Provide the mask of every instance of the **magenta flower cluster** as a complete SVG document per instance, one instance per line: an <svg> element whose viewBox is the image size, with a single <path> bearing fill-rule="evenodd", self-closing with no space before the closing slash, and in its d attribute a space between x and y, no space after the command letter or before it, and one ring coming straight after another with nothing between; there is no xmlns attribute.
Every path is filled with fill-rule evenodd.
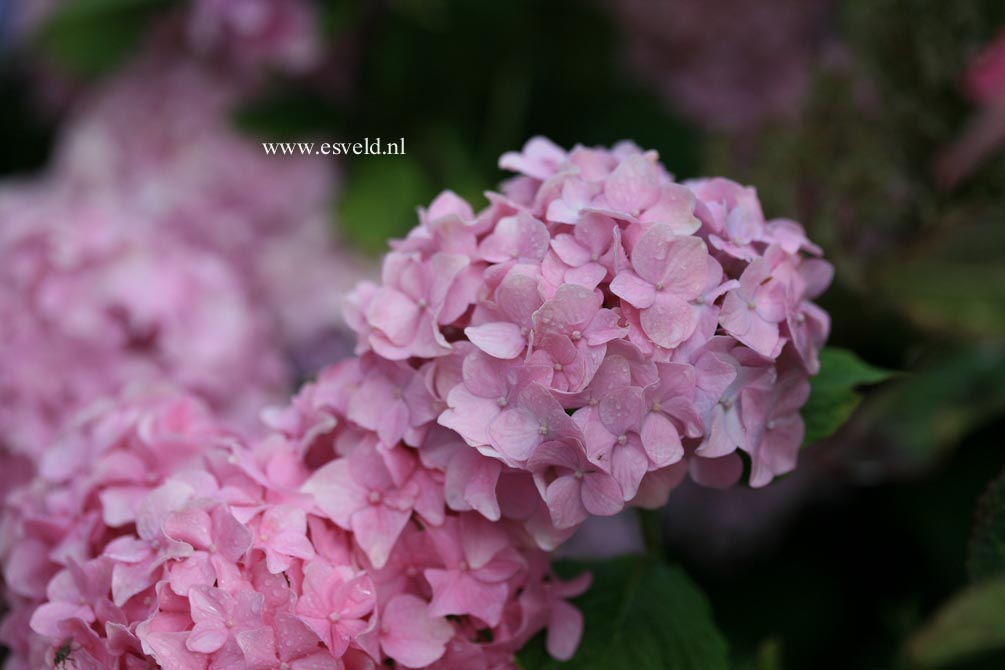
<svg viewBox="0 0 1005 670"><path fill-rule="evenodd" d="M383 281L358 287L346 318L357 333L359 360L348 365L355 390L344 409L346 422L376 436L381 449L415 446L423 463L443 471L448 505L458 511L476 510L487 518L521 520L543 548L552 548L590 515L612 515L629 505L658 507L687 473L699 483L725 487L739 480L749 459L749 484L760 487L794 467L804 431L799 411L809 395L808 377L819 369L817 354L829 331L828 315L811 301L829 285L833 269L795 221L765 219L754 190L720 178L676 183L652 153L625 142L610 150L578 147L568 152L539 137L520 152L503 155L500 166L517 172L478 214L454 193L445 192L420 214L420 225L393 246L383 265Z"/></svg>
<svg viewBox="0 0 1005 670"><path fill-rule="evenodd" d="M547 557L516 523L492 523L476 512L454 512L445 506L441 474L422 465L413 449L358 438L351 428L335 432L331 415L293 407L272 412L272 420L285 423L288 433L274 431L248 443L222 429L202 402L168 390L115 400L64 436L44 457L37 478L7 498L0 549L11 609L0 632L12 651L9 669L51 667L60 653L78 668L159 668L186 670L213 668L361 670L379 667L463 670L513 667L513 653L546 626L550 651L559 658L570 658L581 635L582 617L565 599L587 588L588 576L563 584L551 574Z"/></svg>

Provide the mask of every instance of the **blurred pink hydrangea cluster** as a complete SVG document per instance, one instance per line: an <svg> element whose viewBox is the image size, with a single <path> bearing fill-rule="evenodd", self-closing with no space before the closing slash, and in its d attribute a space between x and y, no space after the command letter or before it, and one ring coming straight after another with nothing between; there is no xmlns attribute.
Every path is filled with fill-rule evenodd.
<svg viewBox="0 0 1005 670"><path fill-rule="evenodd" d="M610 9L622 23L628 58L634 70L662 94L669 104L702 124L731 131L745 131L767 120L797 117L810 82L814 61L827 42L826 19L829 10L835 3L831 0L728 0L711 3L700 0L679 0L655 4L644 0L612 0Z"/></svg>
<svg viewBox="0 0 1005 670"><path fill-rule="evenodd" d="M247 442L221 428L201 402L169 390L111 401L64 435L45 456L36 479L7 498L1 549L12 608L1 630L13 653L6 666L14 670L56 665L57 657L70 658L77 668L300 668L351 670L381 667L467 670L512 667L514 651L547 626L549 650L559 658L571 657L581 635L582 617L565 599L586 589L588 576L563 584L551 573L546 555L536 547L518 523L492 523L477 513L446 509L440 473L422 466L413 450L335 432L331 415L305 415L296 407L274 411L274 418L301 416L299 425Z"/></svg>
<svg viewBox="0 0 1005 670"><path fill-rule="evenodd" d="M829 331L828 315L811 301L830 284L832 269L796 222L765 219L754 190L720 178L676 183L651 153L625 142L609 150L579 146L568 152L539 137L518 153L504 154L499 165L521 174L488 196L490 205L479 213L448 191L420 213L420 224L385 257L382 284L363 283L356 291L346 317L358 334L358 360L346 364L333 388L325 384L299 402L313 409L333 407L344 428L387 449L416 446L422 463L444 473L446 502L456 511L476 510L489 519L520 520L543 548L553 548L590 515L613 515L628 505L658 507L687 473L699 483L722 487L738 482L749 456L749 484L760 487L794 468L804 429L799 411L809 395L808 377L819 369L817 354ZM353 389L337 402L334 389L348 386Z"/></svg>
<svg viewBox="0 0 1005 670"><path fill-rule="evenodd" d="M360 264L338 249L328 228L334 177L323 161L271 159L231 128L229 115L237 93L199 67L154 58L124 72L98 91L67 125L53 165L35 182L7 185L0 193L0 311L9 316L0 327L0 445L34 462L68 420L92 401L130 386L167 380L202 396L221 414L243 426L252 425L262 404L282 399L298 379L347 354L351 346L339 314L343 294L361 274Z"/></svg>
<svg viewBox="0 0 1005 670"><path fill-rule="evenodd" d="M181 45L194 54L211 58L237 71L250 71L274 68L297 72L306 70L317 64L322 55L322 44L319 29L321 23L316 4L311 0L190 0L183 3L170 3L157 28L179 34ZM23 39L39 30L53 15L68 7L72 10L73 3L59 0L19 0L11 5L10 32L13 39Z"/></svg>
<svg viewBox="0 0 1005 670"><path fill-rule="evenodd" d="M170 380L202 395L232 419L247 424L261 405L287 389L286 367L271 331L267 313L256 304L231 266L214 255L195 250L149 228L133 225L131 212L115 201L34 187L0 193L0 310L5 316L0 327L0 431L0 444L33 462L41 458L63 426L90 403L132 385Z"/></svg>
<svg viewBox="0 0 1005 670"><path fill-rule="evenodd" d="M171 54L154 50L94 94L69 121L53 168L54 178L71 189L127 202L137 213L134 223L221 257L238 272L257 302L263 303L276 319L284 346L305 375L348 352L339 314L345 294L366 271L364 264L338 246L330 221L336 181L331 162L304 157L266 156L257 142L235 130L232 116L246 91L227 76Z"/></svg>

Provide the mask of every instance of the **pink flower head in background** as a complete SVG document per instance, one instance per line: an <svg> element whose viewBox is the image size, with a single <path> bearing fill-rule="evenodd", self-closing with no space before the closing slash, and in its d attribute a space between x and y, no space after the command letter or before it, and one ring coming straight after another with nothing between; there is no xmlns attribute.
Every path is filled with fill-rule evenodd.
<svg viewBox="0 0 1005 670"><path fill-rule="evenodd" d="M953 187L979 168L982 163L1005 146L1005 35L1000 35L976 55L963 75L962 86L966 95L978 108L956 140L942 150L936 158L934 169L936 176L944 187Z"/></svg>
<svg viewBox="0 0 1005 670"><path fill-rule="evenodd" d="M0 195L0 310L5 315L0 330L0 392L5 400L0 408L0 445L37 463L61 429L91 404L128 387L169 382L201 395L227 417L251 426L261 404L279 396L288 383L282 348L267 310L255 302L232 267L214 255L196 249L134 219L135 212L109 199L74 194L44 185L8 189Z"/></svg>
<svg viewBox="0 0 1005 670"><path fill-rule="evenodd" d="M687 472L699 483L728 487L741 477L744 457L752 462L750 485L761 486L793 468L804 430L799 413L829 329L828 315L811 301L827 289L833 270L795 221L765 219L754 190L720 178L676 183L651 153L625 142L610 150L577 146L569 152L537 137L520 153L504 154L499 165L520 172L478 213L449 191L436 199L407 238L394 244L384 263L384 285L360 285L346 318L357 332L360 358L321 378L309 396L315 407L299 405L306 418L320 411L339 418L341 431L369 433L378 453L404 445L417 448L419 461L445 480L448 507L520 522L542 547L555 547L589 515L612 515L627 505L658 506ZM347 377L357 379L361 407L333 387Z"/></svg>
<svg viewBox="0 0 1005 670"><path fill-rule="evenodd" d="M610 1L611 12L621 21L629 64L641 79L651 84L666 100L669 105L709 127L741 132L768 120L796 117L810 83L814 60L826 42L827 11L834 3L830 0L762 0L754 3L743 0L709 3L698 0L679 0L663 3L649 3L642 0Z"/></svg>
<svg viewBox="0 0 1005 670"><path fill-rule="evenodd" d="M170 236L219 256L234 268L255 300L263 303L276 322L287 352L306 375L348 353L346 330L340 318L343 296L367 271L365 264L339 246L330 217L336 182L331 162L308 157L267 156L255 137L237 132L231 117L245 92L240 84L192 60L153 50L93 92L66 126L53 168L53 179L70 188L120 201L137 213L133 225L157 228L160 235Z"/></svg>
<svg viewBox="0 0 1005 670"><path fill-rule="evenodd" d="M357 438L350 426L307 423L248 442L219 428L203 405L185 396L168 394L122 400L94 413L90 421L65 432L36 479L8 496L2 555L12 609L0 630L12 653L8 668L42 668L67 643L79 667L248 668L435 668L513 667L515 653L532 637L548 626L548 650L564 661L575 652L582 630L582 615L564 600L581 593L589 581L561 582L551 573L547 558L517 522L488 520L476 512L456 512L445 507L442 474L421 464L410 447ZM346 394L348 376L328 375ZM299 411L293 406L270 414L275 420ZM310 435L311 445L305 455L299 445ZM303 394L320 400L314 385Z"/></svg>

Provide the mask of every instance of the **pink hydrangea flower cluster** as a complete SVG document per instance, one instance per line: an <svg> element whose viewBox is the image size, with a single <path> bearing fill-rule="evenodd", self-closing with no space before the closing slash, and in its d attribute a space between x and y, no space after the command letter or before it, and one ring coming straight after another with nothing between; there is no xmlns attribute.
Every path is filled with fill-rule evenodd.
<svg viewBox="0 0 1005 670"><path fill-rule="evenodd" d="M195 54L208 58L238 73L278 68L286 71L301 72L315 66L321 58L323 49L317 5L313 0L191 0L172 8L155 26L157 33L170 33L172 40ZM58 0L20 0L10 6L11 38L24 41L69 3Z"/></svg>
<svg viewBox="0 0 1005 670"><path fill-rule="evenodd" d="M628 58L635 74L655 88L673 108L705 126L735 132L750 131L766 121L792 119L797 116L810 86L814 64L828 47L828 16L835 3L830 0L722 0L712 4L698 0L680 0L657 4L642 0L612 0L607 3L621 25Z"/></svg>
<svg viewBox="0 0 1005 670"><path fill-rule="evenodd" d="M0 193L0 311L12 316L0 326L0 447L35 459L65 422L89 402L132 385L166 380L201 395L228 418L253 426L260 406L283 398L297 381L349 352L352 340L340 316L344 293L365 272L362 264L337 246L328 217L335 179L326 161L266 157L259 145L234 130L229 116L241 92L206 69L155 51L95 91L66 126L54 162L41 178L28 184L7 184Z"/></svg>
<svg viewBox="0 0 1005 670"><path fill-rule="evenodd" d="M62 192L45 184L7 188L0 196L0 337L0 447L37 463L61 429L91 403L129 387L168 380L201 395L231 419L252 424L260 406L280 396L291 382L268 314L245 289L244 282L228 263L150 228L133 225L134 213L113 200Z"/></svg>
<svg viewBox="0 0 1005 670"><path fill-rule="evenodd" d="M319 31L320 21L315 3L310 0L192 0L186 19L187 40L195 52L224 59L244 69L271 65L294 71L303 71L315 65L321 57L322 47Z"/></svg>
<svg viewBox="0 0 1005 670"><path fill-rule="evenodd" d="M761 486L794 468L804 432L800 415L829 325L828 315L811 301L829 285L833 269L795 221L765 219L754 190L719 178L676 183L653 153L624 142L609 150L579 146L568 152L539 137L519 152L503 155L500 166L518 172L480 213L448 191L420 213L420 225L393 246L383 265L383 283L360 285L347 316L358 335L358 359L340 371L354 391L338 403L332 390L305 404L338 415L345 430L362 431L382 449L415 446L424 465L443 471L448 505L458 511L476 510L487 518L520 520L542 547L552 548L589 515L613 515L628 505L659 506L686 473L700 483L726 487L740 479L747 456L751 486Z"/></svg>
<svg viewBox="0 0 1005 670"><path fill-rule="evenodd" d="M14 654L8 668L44 667L62 653L80 668L208 668L372 670L379 667L457 670L514 668L514 652L547 626L549 650L562 660L571 656L581 635L582 616L564 600L587 588L588 576L563 584L550 571L547 558L516 523L493 523L476 513L446 509L441 474L422 465L413 449L357 438L356 429L337 430L332 414L305 411L304 399L319 391L310 386L293 406L270 414L287 429L248 443L220 428L197 401L175 394L126 399L106 408L63 438L47 456L37 479L9 498L3 546L4 566L15 604L1 631Z"/></svg>
<svg viewBox="0 0 1005 670"><path fill-rule="evenodd" d="M232 114L246 91L230 78L172 53L153 50L92 94L67 124L53 169L54 178L71 188L125 202L137 212L134 225L148 226L224 258L240 273L249 289L276 316L289 353L303 362L325 357L327 363L348 352L348 339L339 315L344 294L368 271L361 262L340 248L330 221L336 181L331 162L307 157L267 156L258 142L234 129ZM304 364L306 371L312 374L321 366Z"/></svg>

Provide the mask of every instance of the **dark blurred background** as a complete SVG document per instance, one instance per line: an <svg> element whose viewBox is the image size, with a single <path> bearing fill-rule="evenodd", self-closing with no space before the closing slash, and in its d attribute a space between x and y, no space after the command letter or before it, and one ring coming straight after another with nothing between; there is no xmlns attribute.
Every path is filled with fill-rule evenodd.
<svg viewBox="0 0 1005 670"><path fill-rule="evenodd" d="M406 138L407 155L332 159L340 178L331 224L357 255L376 255L415 223L415 208L448 187L480 206L483 192L501 180L497 157L539 133L561 144L611 144L626 137L654 150L679 178L717 174L757 186L766 214L800 220L837 268L835 284L820 302L834 318L831 344L853 350L868 363L902 373L868 392L849 424L834 437L805 449L800 470L765 490L714 492L685 488L673 496L665 520L670 551L706 590L740 669L908 668L923 663L908 652L914 635L944 602L968 583L967 556L978 498L1005 467L1005 59L996 43L1005 27L1005 4L997 0L802 0L552 1L401 0L381 2L322 2L312 7L319 54L308 67L240 70L249 83L232 122L253 141L358 141L365 137ZM0 0L0 172L7 181L43 171L60 145L60 131L86 98L158 41L182 3L169 0ZM1001 645L940 664L940 668L1005 668L1005 607L1001 603ZM215 69L224 55L195 53Z"/></svg>

